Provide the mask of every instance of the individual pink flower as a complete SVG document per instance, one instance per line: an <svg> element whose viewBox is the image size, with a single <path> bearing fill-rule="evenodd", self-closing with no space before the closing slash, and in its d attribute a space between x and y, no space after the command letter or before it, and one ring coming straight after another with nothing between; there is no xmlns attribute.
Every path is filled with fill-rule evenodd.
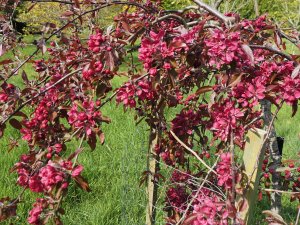
<svg viewBox="0 0 300 225"><path fill-rule="evenodd" d="M60 170L59 169L54 167L50 160L50 162L45 167L41 168L39 172L40 182L43 186L45 190L49 191L50 190L58 184L62 183L65 179L66 177L64 173Z"/></svg>
<svg viewBox="0 0 300 225"><path fill-rule="evenodd" d="M80 175L83 169L83 166L81 165L79 165L75 167L72 172L72 177L76 177Z"/></svg>

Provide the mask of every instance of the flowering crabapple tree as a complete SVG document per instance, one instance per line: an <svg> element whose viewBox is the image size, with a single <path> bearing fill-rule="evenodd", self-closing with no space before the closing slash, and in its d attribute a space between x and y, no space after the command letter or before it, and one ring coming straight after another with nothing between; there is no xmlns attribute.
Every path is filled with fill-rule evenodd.
<svg viewBox="0 0 300 225"><path fill-rule="evenodd" d="M0 222L15 216L24 192L29 191L36 193L37 198L33 204L28 216L28 224L62 224L63 202L72 181L85 191L91 191L88 182L81 174L84 166L79 163L78 156L83 150L82 143L86 141L93 150L98 142L103 145L105 137L101 128L103 123L109 123L110 119L102 113L102 108L115 97L117 104L136 111L137 120L144 120L150 128L148 170L143 178L147 182L149 202L146 224L155 224L156 193L157 183L164 182L157 162L163 162L174 169L165 197L166 224L212 225L217 224L246 224L239 214L246 208L247 202L244 194L250 186L242 172L238 151L244 151L246 133L253 128L262 128L264 124L260 102L269 100L277 109L266 129L267 133L264 143L269 141L268 137L277 113L285 103L293 109L293 117L296 113L300 94L299 56L285 53L285 41L290 41L299 48L299 35L296 31L284 35L265 15L252 20L242 19L236 14L230 13L224 14L198 0L194 0L194 5L178 10L164 10L158 1L140 1L56 0L69 8L62 16L66 23L59 28L51 24L46 24L36 50L23 61L5 59L1 61L0 120L0 137L4 136L8 124L20 132L29 149L26 154L22 154L11 170L18 175L17 184L24 189L18 196L0 198ZM267 149L263 162L259 196L270 193L270 178L278 174L285 183L281 191L291 194L291 200L300 200L300 170L293 162L284 170L284 174L271 167L272 163ZM22 2L18 0L1 0L1 33L0 56L20 46L11 21L16 9ZM98 27L92 20L102 8L123 4L124 10L114 18L114 25L104 30ZM127 66L127 81L115 90L110 86L114 77L123 74L119 69L122 64ZM22 69L25 64L32 64L38 76L31 80ZM284 224L276 214L268 214L267 221L271 224ZM78 148L67 151L66 143L74 139L80 140ZM165 111L170 108L179 110L175 118L167 119ZM22 76L23 86L18 86L11 81L12 76ZM52 36L67 30L58 41L51 41ZM135 64L131 53L137 49L139 62ZM88 40L82 39L82 30L90 30ZM31 60L38 52L47 53L47 58L39 54L40 60ZM32 4L42 4L43 0L31 0ZM26 113L25 108L32 108L32 113ZM237 198L244 200L236 203ZM50 40L50 47L45 45ZM137 69L140 64L143 70Z"/></svg>

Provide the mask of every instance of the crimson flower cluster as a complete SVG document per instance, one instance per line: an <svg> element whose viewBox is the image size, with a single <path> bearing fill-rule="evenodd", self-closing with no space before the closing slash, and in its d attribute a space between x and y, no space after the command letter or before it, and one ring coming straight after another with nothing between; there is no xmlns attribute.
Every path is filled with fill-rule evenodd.
<svg viewBox="0 0 300 225"><path fill-rule="evenodd" d="M93 128L96 128L98 123L101 121L101 112L96 110L95 103L92 101L87 100L82 103L82 107L77 105L79 104L74 103L68 113L68 121L74 128L75 129L83 129L88 137L92 135L93 135ZM82 109L80 110L79 111L79 106Z"/></svg>
<svg viewBox="0 0 300 225"><path fill-rule="evenodd" d="M121 103L121 101L124 105L124 106L132 108L136 107L136 99L139 101L150 101L155 98L154 97L156 94L154 90L152 88L147 80L140 80L136 84L129 82L125 83L122 87L118 89L118 92L116 98L117 103Z"/></svg>

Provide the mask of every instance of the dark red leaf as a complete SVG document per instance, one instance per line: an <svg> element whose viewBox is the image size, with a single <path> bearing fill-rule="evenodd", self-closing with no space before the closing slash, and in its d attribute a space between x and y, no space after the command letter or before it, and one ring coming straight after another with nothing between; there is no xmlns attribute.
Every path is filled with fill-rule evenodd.
<svg viewBox="0 0 300 225"><path fill-rule="evenodd" d="M98 134L100 141L101 144L103 145L105 141L105 136L103 132L101 131L99 131Z"/></svg>
<svg viewBox="0 0 300 225"><path fill-rule="evenodd" d="M208 92L214 89L210 86L204 86L200 88L196 91L196 93L194 94L198 95Z"/></svg>
<svg viewBox="0 0 300 225"><path fill-rule="evenodd" d="M6 59L2 61L1 60L0 65L10 64L8 63L14 62L10 59Z"/></svg>
<svg viewBox="0 0 300 225"><path fill-rule="evenodd" d="M17 120L13 118L9 120L10 125L16 129L20 130L21 128L22 130L22 126L21 123Z"/></svg>
<svg viewBox="0 0 300 225"><path fill-rule="evenodd" d="M95 136L93 134L88 140L87 142L91 149L94 150L95 150L96 146L96 141L97 141Z"/></svg>
<svg viewBox="0 0 300 225"><path fill-rule="evenodd" d="M293 103L292 108L292 117L295 116L296 113L298 108L298 102L297 101Z"/></svg>
<svg viewBox="0 0 300 225"><path fill-rule="evenodd" d="M88 192L92 191L91 190L87 181L80 175L79 176L73 177L73 178L79 186L80 188Z"/></svg>

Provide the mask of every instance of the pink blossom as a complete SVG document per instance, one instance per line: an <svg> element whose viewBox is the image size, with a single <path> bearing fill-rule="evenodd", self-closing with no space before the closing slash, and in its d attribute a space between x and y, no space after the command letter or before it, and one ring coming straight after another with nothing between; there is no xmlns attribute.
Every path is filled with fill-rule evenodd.
<svg viewBox="0 0 300 225"><path fill-rule="evenodd" d="M207 49L207 55L209 59L209 65L212 66L216 66L217 69L219 69L224 65L228 65L234 61L239 62L243 61L243 65L247 63L247 56L241 47L240 34L239 32L235 32L227 33L219 29L214 29L216 30L213 30L211 38L208 38L205 42Z"/></svg>
<svg viewBox="0 0 300 225"><path fill-rule="evenodd" d="M101 112L97 110L96 111L95 105L93 101L87 101L87 100L82 103L83 108L79 111L78 106L75 102L71 109L68 113L68 122L77 129L82 128L84 129L87 136L91 136L93 132L92 133L92 128L96 127L97 123L101 120Z"/></svg>
<svg viewBox="0 0 300 225"><path fill-rule="evenodd" d="M300 78L294 78L294 79L289 76L286 76L283 81L280 85L281 98L288 104L291 105L296 102L300 99Z"/></svg>
<svg viewBox="0 0 300 225"><path fill-rule="evenodd" d="M135 96L135 86L129 82L126 82L122 87L118 89L118 92L116 98L117 103L123 102L122 103L127 107L134 108L136 106L136 102L134 98Z"/></svg>
<svg viewBox="0 0 300 225"><path fill-rule="evenodd" d="M79 176L81 173L83 169L83 166L79 165L80 166L77 166L73 169L72 174L73 177Z"/></svg>
<svg viewBox="0 0 300 225"><path fill-rule="evenodd" d="M227 189L230 189L232 186L232 181L231 162L231 154L229 153L222 153L220 157L221 160L220 161L217 165L217 169L216 170L218 178L218 184L219 186L223 186Z"/></svg>
<svg viewBox="0 0 300 225"><path fill-rule="evenodd" d="M41 215L44 210L48 205L47 199L37 198L35 203L33 205L33 209L29 212L28 223L36 225L41 225L42 223L41 219Z"/></svg>
<svg viewBox="0 0 300 225"><path fill-rule="evenodd" d="M65 179L65 174L61 171L53 166L51 162L51 160L45 167L41 168L40 173L39 171L40 182L43 186L45 190L49 191L50 190L56 185L64 181Z"/></svg>
<svg viewBox="0 0 300 225"><path fill-rule="evenodd" d="M8 95L2 92L2 94L0 91L0 102L6 102L8 99Z"/></svg>
<svg viewBox="0 0 300 225"><path fill-rule="evenodd" d="M240 109L235 106L234 102L233 102L229 100L224 100L226 101L221 104L217 103L212 106L211 116L212 120L212 125L210 129L214 132L215 135L223 141L227 141L232 130L234 133L235 138L242 140L243 138L243 133L239 133L239 130L244 129L239 125L238 121L242 119L244 115L244 114Z"/></svg>
<svg viewBox="0 0 300 225"><path fill-rule="evenodd" d="M103 48L101 48L101 44L105 42L106 38L105 37L99 29L98 31L97 29L96 34L91 35L88 41L88 43L89 49L95 53L101 52L99 51Z"/></svg>
<svg viewBox="0 0 300 225"><path fill-rule="evenodd" d="M225 206L225 202L222 202L222 199L214 192L213 192L206 188L202 188L202 189L199 193L194 204L193 205L194 209L193 213L197 216L195 220L191 223L194 225L226 225L229 223L227 222L228 216L228 212Z"/></svg>

